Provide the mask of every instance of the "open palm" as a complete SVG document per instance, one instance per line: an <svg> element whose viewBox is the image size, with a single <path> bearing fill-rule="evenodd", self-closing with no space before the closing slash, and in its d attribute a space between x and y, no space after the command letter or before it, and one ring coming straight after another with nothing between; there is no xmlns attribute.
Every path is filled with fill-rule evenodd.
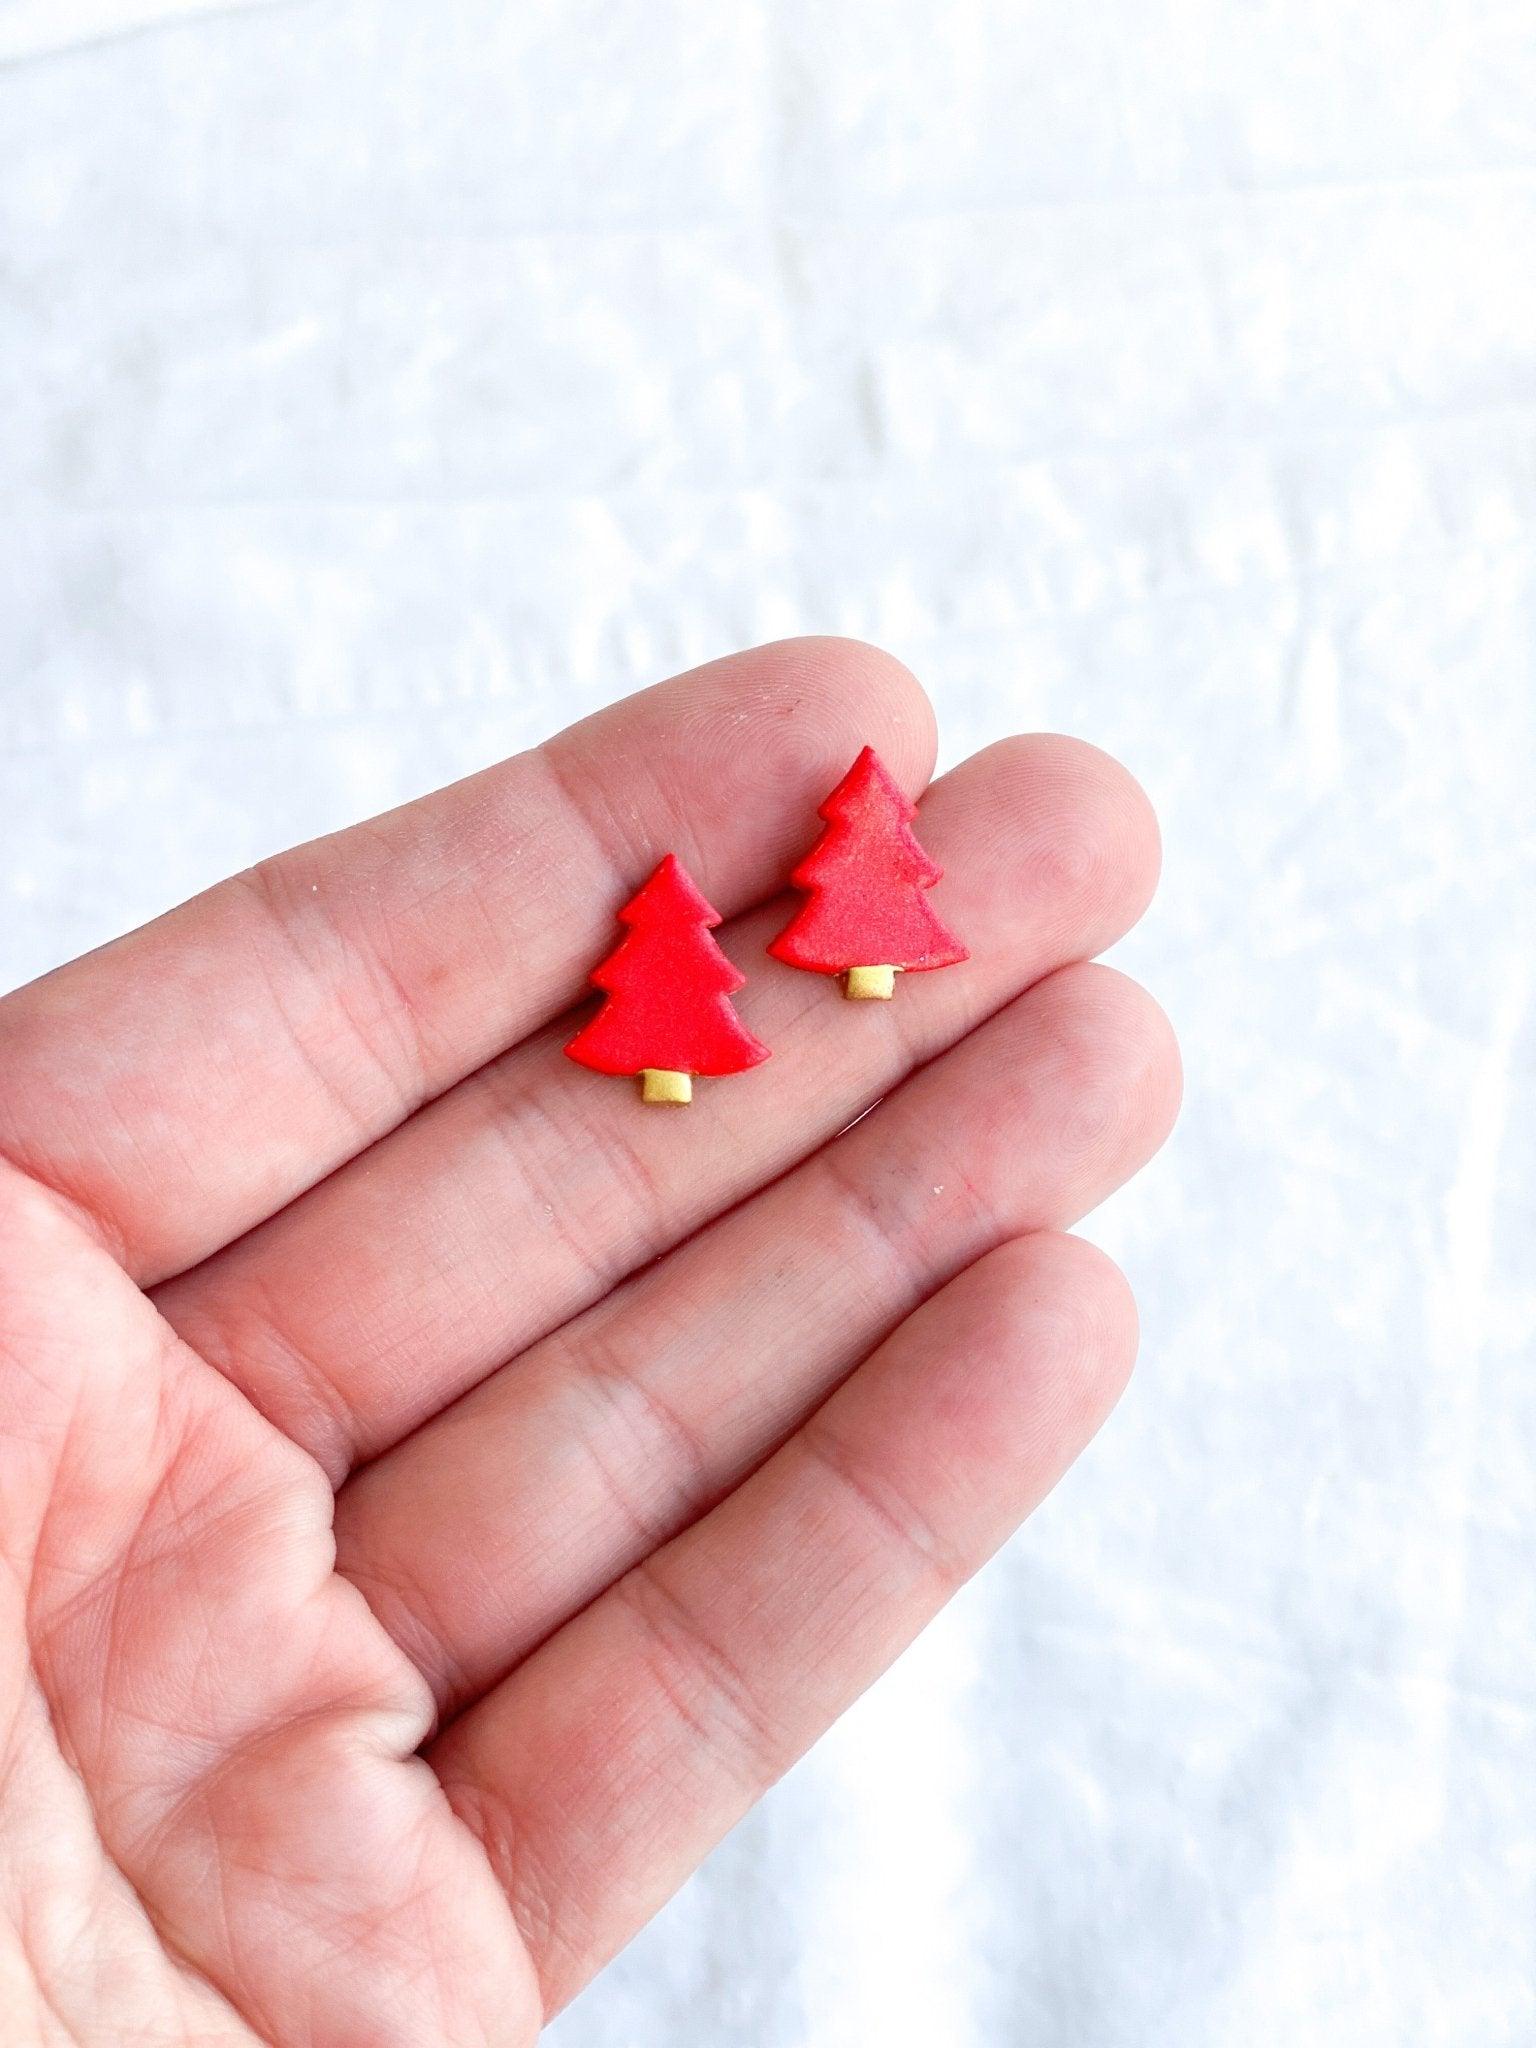
<svg viewBox="0 0 1536 2048"><path fill-rule="evenodd" d="M636 696L539 750L364 826L281 856L0 1003L0 1866L0 2005L23 2042L251 2042L334 2048L526 2043L1024 1516L1094 1431L1129 1369L1135 1321L1122 1281L1095 1251L1059 1234L1156 1148L1174 1114L1177 1060L1157 1008L1122 976L1083 963L1135 920L1153 887L1157 835L1136 785L1094 749L1056 738L1006 741L935 783L922 804L922 838L948 872L936 900L973 957L864 1005L765 956L786 907L768 900L813 833L815 804L869 741L915 795L933 763L929 708L901 666L850 642L764 648ZM775 1057L668 1110L559 1056L589 965L612 945L615 908L671 849L730 920L717 935L750 978L739 1011Z"/></svg>

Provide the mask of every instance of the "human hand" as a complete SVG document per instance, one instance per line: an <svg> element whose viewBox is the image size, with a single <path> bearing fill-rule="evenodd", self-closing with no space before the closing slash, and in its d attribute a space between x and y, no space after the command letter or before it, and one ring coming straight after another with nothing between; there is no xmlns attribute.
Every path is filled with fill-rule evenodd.
<svg viewBox="0 0 1536 2048"><path fill-rule="evenodd" d="M932 715L900 665L855 644L806 640L735 657L631 699L533 752L363 826L280 856L0 1003L0 1635L0 2001L18 2040L397 2048L528 2041L1025 1516L1088 1439L1121 1388L1135 1345L1126 1287L1101 1255L1059 1232L1141 1164L1170 1127L1179 1083L1168 1026L1135 985L1085 961L1135 921L1155 881L1156 831L1142 794L1104 755L1060 738L1005 741L932 786L919 829L947 873L938 902L973 957L867 1004L766 957L784 906L764 903L813 835L815 805L868 740L914 794L932 767ZM612 946L614 909L672 848L730 920L717 935L750 978L739 1009L775 1057L668 1110L560 1057L589 966Z"/></svg>

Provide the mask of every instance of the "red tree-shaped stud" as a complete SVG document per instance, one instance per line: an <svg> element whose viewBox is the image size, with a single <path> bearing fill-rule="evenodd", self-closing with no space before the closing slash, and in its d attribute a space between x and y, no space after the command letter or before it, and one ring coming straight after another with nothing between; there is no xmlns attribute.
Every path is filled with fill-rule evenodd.
<svg viewBox="0 0 1536 2048"><path fill-rule="evenodd" d="M910 827L917 810L868 746L819 809L828 828L790 878L809 897L768 949L776 958L809 971L843 975L848 998L890 999L896 972L931 969L966 960L969 952L936 916L925 895L943 871L924 851Z"/></svg>
<svg viewBox="0 0 1536 2048"><path fill-rule="evenodd" d="M743 1027L729 999L746 981L709 934L721 920L674 855L669 854L618 916L629 933L590 978L609 997L596 1016L565 1048L569 1058L603 1073L642 1076L642 1098L648 1102L688 1103L693 1075L725 1075L749 1069L767 1058L770 1052Z"/></svg>

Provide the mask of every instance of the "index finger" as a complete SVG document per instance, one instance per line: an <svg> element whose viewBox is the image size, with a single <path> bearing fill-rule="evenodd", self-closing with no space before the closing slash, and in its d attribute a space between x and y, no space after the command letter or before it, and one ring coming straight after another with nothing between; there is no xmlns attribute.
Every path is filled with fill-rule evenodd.
<svg viewBox="0 0 1536 2048"><path fill-rule="evenodd" d="M900 662L856 641L786 641L711 663L603 710L540 747L367 823L284 853L0 1001L0 1151L87 1216L142 1284L184 1269L258 1223L436 1095L571 1003L612 934L613 910L662 853L675 850L725 915L776 890L813 808L863 744L873 744L911 794L925 786L935 755L932 713L921 689Z"/></svg>

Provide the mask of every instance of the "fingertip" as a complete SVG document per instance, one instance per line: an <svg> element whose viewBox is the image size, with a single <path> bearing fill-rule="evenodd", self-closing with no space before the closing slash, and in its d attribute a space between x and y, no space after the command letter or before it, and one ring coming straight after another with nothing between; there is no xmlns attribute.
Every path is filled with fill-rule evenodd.
<svg viewBox="0 0 1536 2048"><path fill-rule="evenodd" d="M1001 1244L970 1270L990 1298L993 1323L989 1343L1009 1365L1007 1399L1053 1441L1069 1440L1075 1450L1088 1441L1112 1410L1130 1377L1139 1345L1139 1316L1131 1286L1117 1265L1097 1247L1071 1233L1043 1230Z"/></svg>
<svg viewBox="0 0 1536 2048"><path fill-rule="evenodd" d="M903 787L916 796L927 786L937 752L937 726L931 701L911 670L895 656L867 642L835 636L804 636L767 644L723 659L694 672L697 688L686 714L691 743L705 759L739 756L746 728L759 772L789 796L796 792L810 802L810 813L867 744L873 748Z"/></svg>
<svg viewBox="0 0 1536 2048"><path fill-rule="evenodd" d="M1118 939L1142 916L1155 891L1161 864L1161 840L1155 813L1142 786L1117 760L1089 742L1061 734L1033 734L1008 737L981 751L935 790L934 801L964 799L971 814L984 807L989 821L970 835L975 847L968 886L987 892L1004 930L1024 916L1046 925L1083 958Z"/></svg>
<svg viewBox="0 0 1536 2048"><path fill-rule="evenodd" d="M873 747L905 789L917 796L927 784L936 752L935 722L927 697L904 663L859 641L820 637L782 641L719 658L637 694L556 736L540 750L568 807L578 812L616 872L647 872L661 852L674 850L712 903L728 916L783 887L789 867L817 833L817 808L866 745Z"/></svg>
<svg viewBox="0 0 1536 2048"><path fill-rule="evenodd" d="M1071 1103L1071 1129L1066 1134L1074 1151L1092 1155L1107 1149L1142 1163L1161 1147L1176 1120L1182 1094L1182 1064L1173 1026L1158 1002L1135 979L1101 962L1079 962L1056 971L1037 984L1028 999L1067 1062L1066 1091Z"/></svg>

